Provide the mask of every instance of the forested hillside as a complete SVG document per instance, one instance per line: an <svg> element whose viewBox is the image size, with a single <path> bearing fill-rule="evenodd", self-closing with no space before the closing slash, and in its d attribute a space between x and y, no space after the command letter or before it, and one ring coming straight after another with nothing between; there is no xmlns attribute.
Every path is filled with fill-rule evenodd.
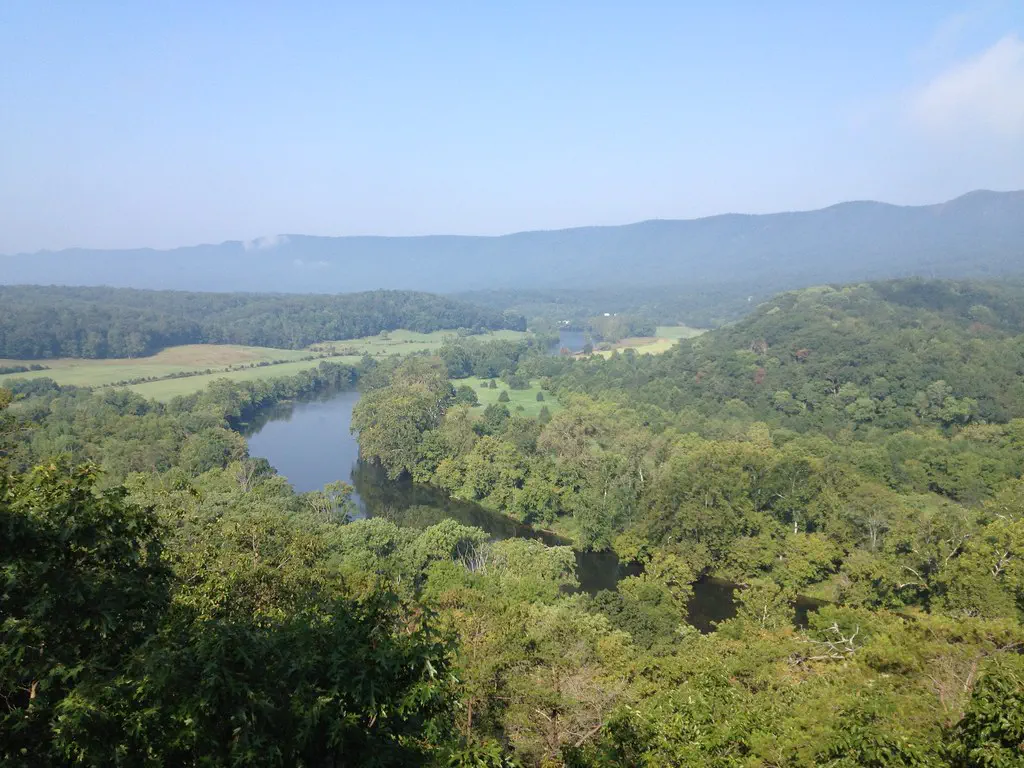
<svg viewBox="0 0 1024 768"><path fill-rule="evenodd" d="M609 389L625 389L637 400L705 419L728 411L800 431L823 430L833 432L840 427L898 429L924 423L947 427L982 422L1004 422L1024 415L1024 284L1008 282L999 284L913 280L816 288L784 294L761 305L753 315L727 328L684 342L663 356L639 358L621 356L605 364L597 362L567 367L560 386L594 393Z"/></svg>
<svg viewBox="0 0 1024 768"><path fill-rule="evenodd" d="M161 405L125 391L88 392L25 379L0 395L0 638L0 759L13 766L134 764L136 754L174 765L425 765L449 768L695 766L718 768L1014 768L1024 762L1024 429L1019 398L1024 303L1016 286L917 280L812 289L775 297L746 319L658 356L549 357L532 345L454 337L439 352L349 366L331 365L275 382L218 382L202 393ZM611 549L630 567L615 589L581 593L573 550L530 539L491 541L484 531L413 508L406 517L432 521L417 529L388 518L354 519L345 485L299 494L249 451L237 428L269 404L330 388L357 386L364 392L352 415L364 463L571 537L576 548ZM532 418L497 401L482 409L461 377L499 377L509 389L540 382L542 402L560 406ZM705 635L686 621L697 585L712 576L735 588L735 612Z"/></svg>
<svg viewBox="0 0 1024 768"><path fill-rule="evenodd" d="M337 295L226 294L99 288L69 288L50 286L0 286L0 357L25 360L64 357L103 358L134 357L152 354L167 346L196 343L228 343L298 349L315 342L356 338L399 328L425 332L444 329L525 329L524 319L441 296L409 291L379 291Z"/></svg>
<svg viewBox="0 0 1024 768"><path fill-rule="evenodd" d="M571 765L1018 765L1024 721L1016 715L965 746L964 733L1005 706L1021 712L1024 599L1024 421L1021 417L1021 293L1013 286L907 281L808 290L778 297L745 321L686 343L659 358L625 353L606 359L526 358L515 375L544 378L565 408L536 423L490 407L481 420L443 393L444 372L409 363L358 404L355 420L365 458L469 500L570 533L582 546L609 547L645 568L582 608L628 638L654 665L624 698L631 703L577 750L566 733L560 753ZM707 573L741 584L739 613L708 640L693 641L678 622L691 582ZM825 599L804 630L791 628L794 599L801 594ZM624 661L596 655L590 661L605 676ZM595 688L582 696L612 696L589 676Z"/></svg>
<svg viewBox="0 0 1024 768"><path fill-rule="evenodd" d="M607 286L732 286L731 297L764 296L783 290L825 282L892 278L916 274L937 277L991 277L1021 273L1024 260L1024 192L976 192L936 205L898 206L875 202L849 202L814 211L752 215L727 214L692 220L652 220L633 224L518 233L495 237L448 236L400 237L321 237L284 233L248 242L233 241L165 250L76 250L0 256L0 283L60 283L215 291L346 291L382 288L445 291L506 288L599 288Z"/></svg>

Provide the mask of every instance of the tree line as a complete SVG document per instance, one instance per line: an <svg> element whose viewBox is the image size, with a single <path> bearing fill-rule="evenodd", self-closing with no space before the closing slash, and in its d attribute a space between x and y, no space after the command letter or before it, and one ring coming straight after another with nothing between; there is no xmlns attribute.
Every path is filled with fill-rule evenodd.
<svg viewBox="0 0 1024 768"><path fill-rule="evenodd" d="M502 329L525 330L524 318L432 294L408 291L383 291L330 295L213 293L49 286L0 286L0 357L18 360L37 360L62 357L105 358L135 357L153 354L168 346L199 343L238 344L297 349L319 342L363 337L401 328L422 332L464 328L475 332Z"/></svg>

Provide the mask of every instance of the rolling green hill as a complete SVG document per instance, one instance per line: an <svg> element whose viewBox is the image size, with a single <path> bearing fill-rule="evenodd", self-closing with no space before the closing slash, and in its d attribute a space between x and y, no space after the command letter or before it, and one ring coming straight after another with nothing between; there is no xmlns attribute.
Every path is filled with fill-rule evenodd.
<svg viewBox="0 0 1024 768"><path fill-rule="evenodd" d="M782 294L759 306L748 318L692 339L659 356L617 356L597 371L569 366L562 380L565 386L595 391L612 383L653 404L676 410L694 409L706 413L747 408L754 417L804 431L812 428L869 427L899 428L922 422L950 425L979 421L1003 422L1024 414L1024 284L910 280L818 287Z"/></svg>

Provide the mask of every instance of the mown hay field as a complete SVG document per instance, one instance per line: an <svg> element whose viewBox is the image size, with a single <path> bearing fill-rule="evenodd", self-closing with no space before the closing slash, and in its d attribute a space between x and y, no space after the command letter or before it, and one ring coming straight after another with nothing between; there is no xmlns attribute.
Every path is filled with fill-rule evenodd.
<svg viewBox="0 0 1024 768"><path fill-rule="evenodd" d="M410 354L438 349L455 331L437 331L430 333L398 330L372 337L324 342L312 345L307 349L296 350L236 345L195 344L167 348L153 356L129 359L95 359L65 358L27 361L0 359L0 367L37 364L46 366L46 370L0 375L0 387L7 380L18 378L51 378L59 384L89 387L106 387L144 378L157 378L162 380L127 385L145 396L163 400L200 390L217 378L241 380L287 376L317 365L324 360L355 363L364 355L378 356ZM495 339L518 339L526 334L514 331L497 331L474 338ZM162 378L178 374L183 378ZM302 360L313 355L314 359Z"/></svg>

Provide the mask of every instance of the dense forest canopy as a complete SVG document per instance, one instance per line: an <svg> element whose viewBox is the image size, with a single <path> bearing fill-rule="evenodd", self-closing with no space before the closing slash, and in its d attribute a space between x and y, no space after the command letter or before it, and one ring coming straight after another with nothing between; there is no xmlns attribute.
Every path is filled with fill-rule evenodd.
<svg viewBox="0 0 1024 768"><path fill-rule="evenodd" d="M125 391L88 392L37 379L13 382L0 405L0 755L6 765L347 765L516 766L907 767L1012 768L1024 762L1024 423L1019 397L1024 302L1017 286L916 280L812 289L778 296L745 319L661 355L547 356L534 344L451 339L439 353L346 366L327 363L290 379L217 383L201 393L161 404ZM577 548L612 549L633 568L614 590L580 593L572 549L524 539L490 541L483 531L448 520L407 528L385 518L356 520L343 484L299 495L263 461L250 457L238 427L271 404L329 388L361 388L353 418L365 462L572 537ZM512 385L537 380L560 410L529 419L498 402L482 409L458 382L471 374ZM703 635L684 620L695 582L711 575L737 585L736 615ZM798 623L793 617L800 595L825 601Z"/></svg>
<svg viewBox="0 0 1024 768"><path fill-rule="evenodd" d="M852 428L903 428L922 422L945 425L1006 421L1024 415L1024 285L909 280L881 283L823 287L783 294L761 305L753 315L733 325L682 343L662 356L618 356L606 365L597 360L578 365L549 360L547 373L564 376L562 385L582 392L624 388L633 399L701 417L737 407L754 418L798 430Z"/></svg>
<svg viewBox="0 0 1024 768"><path fill-rule="evenodd" d="M1024 484L1021 291L1018 286L910 280L891 283L828 287L779 296L734 326L714 331L659 357L625 353L606 358L524 358L513 375L542 378L566 408L546 421L527 420L493 405L478 419L441 386L447 371L411 360L355 408L361 449L368 460L516 517L571 533L579 546L612 547L625 559L644 563L644 573L596 596L589 608L644 651L688 669L649 681L659 691L579 753L561 747L570 764L780 764L847 765L982 765L935 729L966 710L962 691L954 705L951 685L991 656L1010 676L992 685L1019 704L1024 610ZM714 633L713 649L690 644L676 629L689 584L704 573L741 583L739 615ZM811 617L807 634L789 628L794 598L807 593L830 602ZM798 748L800 729L847 729L856 734L819 751ZM1019 763L1020 718L1006 725L999 766ZM893 673L894 653L914 656L895 687L864 688ZM913 637L918 630L938 642L927 648ZM804 686L802 695L787 687L792 675ZM750 762L729 762L734 748ZM798 714L818 707L821 717Z"/></svg>
<svg viewBox="0 0 1024 768"><path fill-rule="evenodd" d="M198 343L238 344L297 349L316 342L364 337L399 328L423 332L463 328L472 330L501 329L526 330L523 318L445 297L413 291L385 291L332 295L300 295L150 291L114 288L76 288L49 286L0 286L0 358L31 360L62 357L105 358L134 357L152 354L167 346Z"/></svg>

